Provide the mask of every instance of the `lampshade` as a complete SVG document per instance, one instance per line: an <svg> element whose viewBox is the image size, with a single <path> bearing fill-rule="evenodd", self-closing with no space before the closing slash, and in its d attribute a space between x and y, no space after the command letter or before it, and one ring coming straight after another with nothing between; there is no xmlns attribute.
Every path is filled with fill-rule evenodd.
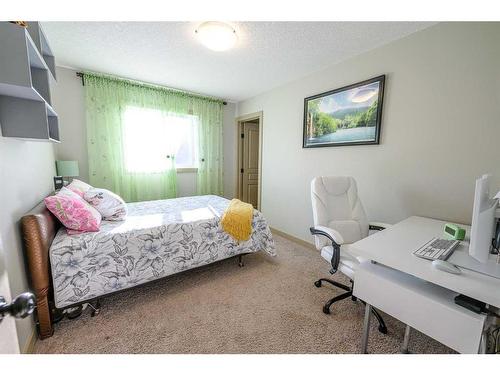
<svg viewBox="0 0 500 375"><path fill-rule="evenodd" d="M56 163L57 174L60 176L67 177L72 177L79 176L79 172L78 161L67 161L57 160Z"/></svg>

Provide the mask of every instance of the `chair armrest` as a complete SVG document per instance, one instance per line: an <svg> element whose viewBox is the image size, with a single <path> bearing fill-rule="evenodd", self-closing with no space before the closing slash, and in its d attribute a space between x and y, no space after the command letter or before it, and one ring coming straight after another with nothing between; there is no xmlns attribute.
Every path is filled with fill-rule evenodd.
<svg viewBox="0 0 500 375"><path fill-rule="evenodd" d="M310 227L310 231L312 235L318 235L323 236L327 238L332 242L332 246L333 250L331 261L332 268L329 272L333 274L337 272L340 259L340 246L343 242L342 236L336 231L330 228L322 226L318 226L314 227Z"/></svg>
<svg viewBox="0 0 500 375"><path fill-rule="evenodd" d="M344 241L340 233L337 231L331 228L323 226L314 226L316 227L311 227L310 230L311 234L316 235L322 235L326 237L331 241L337 243L335 244L341 245L345 242Z"/></svg>
<svg viewBox="0 0 500 375"><path fill-rule="evenodd" d="M370 222L369 225L369 229L372 230L378 230L378 231L386 229L392 226L392 224L390 224L379 222Z"/></svg>

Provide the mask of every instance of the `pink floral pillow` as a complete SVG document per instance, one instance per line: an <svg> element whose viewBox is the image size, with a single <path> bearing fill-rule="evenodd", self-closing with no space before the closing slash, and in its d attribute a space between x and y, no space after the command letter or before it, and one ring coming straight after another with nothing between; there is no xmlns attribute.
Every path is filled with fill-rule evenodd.
<svg viewBox="0 0 500 375"><path fill-rule="evenodd" d="M98 211L92 207L80 197L69 189L63 188L58 194L45 198L44 202L48 210L52 212L61 222L67 229L69 234L88 232L94 232L99 231L101 220L101 216Z"/></svg>

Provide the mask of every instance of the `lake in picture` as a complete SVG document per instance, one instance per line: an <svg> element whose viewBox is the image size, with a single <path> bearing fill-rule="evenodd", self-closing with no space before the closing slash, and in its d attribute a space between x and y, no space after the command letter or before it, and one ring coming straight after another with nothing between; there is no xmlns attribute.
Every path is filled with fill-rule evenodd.
<svg viewBox="0 0 500 375"><path fill-rule="evenodd" d="M371 143L376 142L379 113L379 92L384 77L381 77L368 83L342 90L332 92L306 100L305 132L304 147L310 146L344 144L364 142Z"/></svg>
<svg viewBox="0 0 500 375"><path fill-rule="evenodd" d="M315 138L309 138L307 142L316 144L320 143L343 142L373 141L375 137L375 127L360 127L354 128L340 129L333 133L326 134Z"/></svg>

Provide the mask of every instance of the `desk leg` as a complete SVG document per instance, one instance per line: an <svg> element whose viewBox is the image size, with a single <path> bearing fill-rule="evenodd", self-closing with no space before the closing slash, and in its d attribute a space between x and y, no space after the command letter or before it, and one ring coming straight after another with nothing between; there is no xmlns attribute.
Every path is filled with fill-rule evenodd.
<svg viewBox="0 0 500 375"><path fill-rule="evenodd" d="M410 336L411 328L409 325L406 325L405 333L404 336L403 345L401 349L401 353L404 354L409 354L409 350L408 349Z"/></svg>
<svg viewBox="0 0 500 375"><path fill-rule="evenodd" d="M364 327L362 341L362 354L367 354L368 341L369 337L370 320L371 316L371 305L367 303L366 302L365 308Z"/></svg>
<svg viewBox="0 0 500 375"><path fill-rule="evenodd" d="M480 341L478 352L478 354L486 354L487 352L487 336L488 332L483 331L481 336Z"/></svg>

